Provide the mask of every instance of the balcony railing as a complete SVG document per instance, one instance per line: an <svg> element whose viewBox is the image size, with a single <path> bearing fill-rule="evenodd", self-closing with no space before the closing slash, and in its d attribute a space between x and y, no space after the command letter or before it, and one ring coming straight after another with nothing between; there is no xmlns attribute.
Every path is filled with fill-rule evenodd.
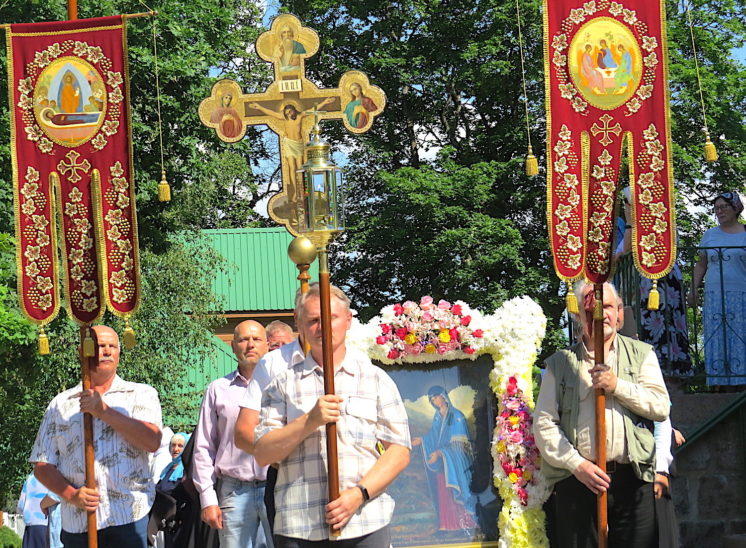
<svg viewBox="0 0 746 548"><path fill-rule="evenodd" d="M643 332L646 328L650 332L651 325L658 332L672 333L674 324L687 334L689 355L692 367L681 368L681 349L675 338L670 336L663 337L655 344L663 373L668 376L686 377L690 383L712 385L746 385L746 352L743 352L746 334L746 298L744 293L737 294L731 291L729 282L724 275L731 261L746 261L746 247L723 246L719 247L689 247L679 248L679 271L671 274L681 281L680 293L665 287L665 282L658 282L662 308L653 321L645 319L650 281L642 280L634 266L631 254L624 255L617 265L614 281L626 305L632 308L637 335L644 340ZM673 306L666 306L668 300L675 298L683 299L685 304L691 287L695 265L701 253L707 254L707 269L717 270L718 275L709 277L700 287L696 307L686 305L686 315L677 314ZM743 301L740 305L729 303L727 299ZM707 329L704 329L705 318L702 314L707 314ZM704 288L707 292L706 303L703 298ZM682 321L685 316L686 322L685 329ZM705 370L706 361L710 371Z"/></svg>

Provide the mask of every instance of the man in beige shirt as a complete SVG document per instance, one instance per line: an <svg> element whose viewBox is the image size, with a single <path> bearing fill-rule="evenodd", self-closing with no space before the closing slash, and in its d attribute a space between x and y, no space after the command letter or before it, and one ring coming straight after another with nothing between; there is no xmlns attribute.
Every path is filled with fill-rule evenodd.
<svg viewBox="0 0 746 548"><path fill-rule="evenodd" d="M669 414L670 402L655 353L650 345L616 334L623 322L623 304L613 286L607 282L603 295L605 365L594 365L592 316L595 303L592 284L581 284L576 290L582 310L580 320L583 331L583 339L570 349L557 352L548 359L534 415L534 434L543 459L542 470L550 482L556 482L548 507L550 543L565 548L597 547L596 495L608 490L609 546L645 548L656 546L653 483L655 476L655 444L653 434L653 421L663 421ZM595 404L594 391L598 387L606 392L606 433L607 473L596 465L595 444Z"/></svg>

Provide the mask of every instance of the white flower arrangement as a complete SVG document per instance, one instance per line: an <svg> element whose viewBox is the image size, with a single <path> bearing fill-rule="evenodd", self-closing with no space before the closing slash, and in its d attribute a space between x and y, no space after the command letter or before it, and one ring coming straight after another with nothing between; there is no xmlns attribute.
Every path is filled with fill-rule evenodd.
<svg viewBox="0 0 746 548"><path fill-rule="evenodd" d="M485 315L460 301L452 304L442 300L436 305L430 297L423 297L419 304L410 301L384 307L378 315L365 325L353 317L353 324L347 335L347 345L365 353L373 360L386 364L432 363L449 360L474 360L483 354L492 355L494 365L489 377L490 386L498 399L498 420L493 436L492 451L494 465L493 480L503 500L503 506L498 521L500 533L499 546L505 548L548 548L542 506L550 493L550 488L540 471L538 453L531 432L531 412L534 408L532 370L546 330L546 319L540 306L526 296L509 300L491 315Z"/></svg>

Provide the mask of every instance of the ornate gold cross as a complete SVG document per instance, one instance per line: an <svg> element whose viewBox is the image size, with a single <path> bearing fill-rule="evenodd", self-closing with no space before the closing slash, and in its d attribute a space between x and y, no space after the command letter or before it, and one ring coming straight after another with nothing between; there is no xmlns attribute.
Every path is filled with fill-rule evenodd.
<svg viewBox="0 0 746 548"><path fill-rule="evenodd" d="M610 124L614 119L607 113L598 119L603 122L603 126L600 126L594 122L590 129L594 137L599 133L603 133L600 143L604 146L607 146L613 142L613 139L609 137L609 133L613 133L617 136L621 133L622 129L619 123L612 127Z"/></svg>
<svg viewBox="0 0 746 548"><path fill-rule="evenodd" d="M281 14L274 19L269 31L262 33L256 43L256 51L261 58L273 64L275 78L263 93L243 94L239 85L235 81L226 79L218 81L212 88L211 96L203 100L199 107L200 120L207 126L215 129L219 138L226 142L236 142L244 137L247 126L266 125L279 137L282 180L282 189L269 201L268 212L275 221L284 225L293 235L299 235L298 226L302 204L301 182L295 175L304 163L304 147L313 124L313 116L323 119L341 119L346 129L354 133L363 133L369 130L374 120L384 110L386 99L384 92L376 86L370 84L366 75L358 71L348 71L342 75L337 88L319 88L305 77L305 61L316 53L319 47L319 37L313 29L302 26L301 21L291 14Z"/></svg>

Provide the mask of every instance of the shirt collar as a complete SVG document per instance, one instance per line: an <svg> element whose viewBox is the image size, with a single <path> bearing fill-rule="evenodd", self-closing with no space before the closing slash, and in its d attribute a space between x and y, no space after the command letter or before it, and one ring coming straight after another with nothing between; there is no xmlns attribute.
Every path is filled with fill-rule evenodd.
<svg viewBox="0 0 746 548"><path fill-rule="evenodd" d="M286 362L292 364L296 364L300 363L304 361L306 356L305 355L302 347L299 340L297 339L291 343L285 345L279 349L283 357Z"/></svg>
<svg viewBox="0 0 746 548"><path fill-rule="evenodd" d="M585 344L584 340L581 340L581 345L584 357L587 359L591 359L594 357L594 353L589 350ZM618 334L615 334L609 349L609 354L613 353L616 349L616 345Z"/></svg>
<svg viewBox="0 0 746 548"><path fill-rule="evenodd" d="M251 378L248 379L241 374L238 368L230 374L230 384L239 384L245 386L249 384Z"/></svg>
<svg viewBox="0 0 746 548"><path fill-rule="evenodd" d="M348 348L339 369L334 373L343 372L349 375L354 376L360 372L360 364L354 359L353 354ZM301 377L304 378L314 372L318 371L319 374L323 375L323 369L321 365L316 362L310 352L302 363L302 370Z"/></svg>

